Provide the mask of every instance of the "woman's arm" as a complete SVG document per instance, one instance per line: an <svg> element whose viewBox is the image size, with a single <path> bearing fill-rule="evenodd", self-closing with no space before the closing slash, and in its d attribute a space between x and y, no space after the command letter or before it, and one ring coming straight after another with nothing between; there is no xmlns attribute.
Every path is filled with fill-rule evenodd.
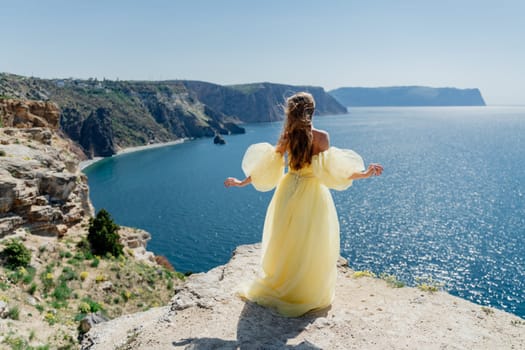
<svg viewBox="0 0 525 350"><path fill-rule="evenodd" d="M251 177L249 176L243 180L242 181L236 178L232 177L228 177L224 182L225 187L243 187L251 183Z"/></svg>
<svg viewBox="0 0 525 350"><path fill-rule="evenodd" d="M353 180L368 178L372 176L380 176L383 170L383 167L379 164L371 163L368 167L367 171L352 174L348 179Z"/></svg>

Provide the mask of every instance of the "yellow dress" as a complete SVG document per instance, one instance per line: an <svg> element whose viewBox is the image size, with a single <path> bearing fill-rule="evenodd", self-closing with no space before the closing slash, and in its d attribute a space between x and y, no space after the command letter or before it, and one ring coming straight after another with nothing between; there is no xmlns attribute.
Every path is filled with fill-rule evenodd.
<svg viewBox="0 0 525 350"><path fill-rule="evenodd" d="M280 314L290 317L299 316L313 309L325 308L333 302L337 270L336 265L340 250L338 217L329 189L344 190L351 186L353 180L347 180L351 174L364 170L363 160L358 154L350 150L344 150L333 147L313 157L310 165L297 171L284 172L284 157L269 143L260 143L249 146L244 156L242 166L245 176L251 176L253 186L259 191L268 191L277 186L266 213L262 241L261 275L253 281L242 286L239 293L243 297L264 306L276 309Z"/></svg>

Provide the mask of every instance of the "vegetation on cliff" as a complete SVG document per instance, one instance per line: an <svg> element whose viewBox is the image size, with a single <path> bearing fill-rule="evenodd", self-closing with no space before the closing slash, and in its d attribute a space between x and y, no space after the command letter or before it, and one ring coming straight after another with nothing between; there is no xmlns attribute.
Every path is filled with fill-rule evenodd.
<svg viewBox="0 0 525 350"><path fill-rule="evenodd" d="M86 249L86 236L89 224L85 222L69 232L67 236L59 240L53 237L36 236L25 230L17 230L17 240L10 239L0 243L3 247L4 262L0 268L0 316L5 320L0 320L5 326L0 335L0 343L17 350L16 344L25 344L29 346L48 346L52 348L73 349L78 347L79 322L94 312L107 319L167 304L174 293L174 288L184 276L174 271L172 267L162 266L149 260L136 258L136 249L124 248L121 255L95 255L93 249Z"/></svg>
<svg viewBox="0 0 525 350"><path fill-rule="evenodd" d="M50 100L58 104L61 110L60 124L63 131L73 140L80 144L88 156L105 156L113 154L120 148L170 141L175 139L199 137L213 137L218 134L233 134L244 133L244 129L239 125L245 122L265 122L283 119L282 105L284 98L298 91L308 91L312 93L317 103L317 111L318 115L343 113L347 110L320 87L299 86L265 83L225 86L202 82L190 81L117 81L90 79L86 80L72 79L43 79L0 73L0 96L27 99Z"/></svg>
<svg viewBox="0 0 525 350"><path fill-rule="evenodd" d="M92 207L88 197L87 178L79 171L77 155L72 150L72 141L63 138L58 128L58 106L49 102L8 99L0 99L0 119L3 126L0 132L0 349L78 349L79 323L83 333L96 321L143 310L168 303L174 293L173 289L183 277L164 259L146 250L146 243L151 236L142 230L120 227L113 222L109 213L102 211L90 222Z"/></svg>

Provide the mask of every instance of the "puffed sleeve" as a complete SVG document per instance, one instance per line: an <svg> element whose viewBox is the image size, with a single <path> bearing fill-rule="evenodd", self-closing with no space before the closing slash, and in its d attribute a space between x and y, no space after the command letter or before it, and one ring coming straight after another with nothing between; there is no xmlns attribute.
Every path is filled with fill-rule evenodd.
<svg viewBox="0 0 525 350"><path fill-rule="evenodd" d="M315 176L326 186L332 189L341 191L346 189L352 185L352 180L347 179L354 173L364 171L365 168L363 160L359 154L351 150L341 149L335 147L331 147L327 150L320 153L312 158L312 166Z"/></svg>
<svg viewBox="0 0 525 350"><path fill-rule="evenodd" d="M250 146L245 153L242 162L242 169L246 176L251 176L251 184L259 191L265 192L271 190L276 186L283 175L284 171L284 159L283 155L275 150L275 147L268 143L258 143Z"/></svg>

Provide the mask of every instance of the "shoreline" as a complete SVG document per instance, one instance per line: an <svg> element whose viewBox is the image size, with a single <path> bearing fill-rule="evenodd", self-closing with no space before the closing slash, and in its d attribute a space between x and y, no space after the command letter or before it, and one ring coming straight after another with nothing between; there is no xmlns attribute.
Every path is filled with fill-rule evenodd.
<svg viewBox="0 0 525 350"><path fill-rule="evenodd" d="M128 147L118 150L117 153L111 156L112 157L120 156L120 155L138 152L146 150L174 145L181 144L190 139L188 138L182 138L175 140L166 142L156 143L145 145ZM102 160L111 157L94 157L94 158L82 161L79 162L79 166L80 172L92 165Z"/></svg>

